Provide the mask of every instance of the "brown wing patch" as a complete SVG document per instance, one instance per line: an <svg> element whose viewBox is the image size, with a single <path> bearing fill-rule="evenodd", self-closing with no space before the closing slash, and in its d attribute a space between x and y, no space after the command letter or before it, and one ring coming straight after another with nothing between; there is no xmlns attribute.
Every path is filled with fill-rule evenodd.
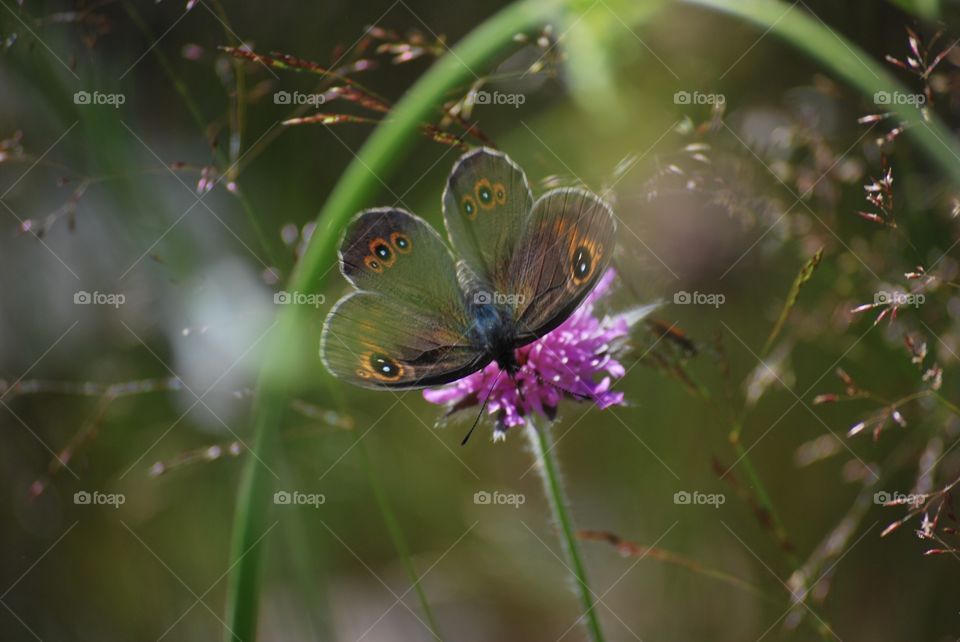
<svg viewBox="0 0 960 642"><path fill-rule="evenodd" d="M561 218L554 221L554 238L563 240L567 261L566 274L570 277L567 286L569 290L576 291L585 283L589 282L596 272L599 257L605 256L605 244L601 238L597 238L588 234L589 230L578 227L576 221Z"/></svg>

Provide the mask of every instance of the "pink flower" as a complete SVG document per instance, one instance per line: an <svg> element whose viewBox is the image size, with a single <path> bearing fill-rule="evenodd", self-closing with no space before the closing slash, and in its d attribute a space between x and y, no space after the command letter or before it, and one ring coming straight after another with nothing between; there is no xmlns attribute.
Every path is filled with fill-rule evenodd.
<svg viewBox="0 0 960 642"><path fill-rule="evenodd" d="M489 393L487 412L497 417L494 440L504 438L507 428L524 425L526 417L534 413L553 419L561 399L593 400L601 409L624 404L624 393L611 390L612 380L624 377L625 369L615 356L631 328L650 308L599 318L594 313L595 305L611 288L616 275L614 269L609 269L575 312L560 326L542 338L517 350L517 358L521 366L513 381L509 376L498 376L500 370L495 361L481 370L442 388L423 390L426 401L446 406L452 412L482 403Z"/></svg>

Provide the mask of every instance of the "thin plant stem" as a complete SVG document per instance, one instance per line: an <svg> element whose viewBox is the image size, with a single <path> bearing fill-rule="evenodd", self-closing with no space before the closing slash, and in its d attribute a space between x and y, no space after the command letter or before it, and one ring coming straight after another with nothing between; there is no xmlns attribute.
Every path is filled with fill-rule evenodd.
<svg viewBox="0 0 960 642"><path fill-rule="evenodd" d="M771 526L777 543L782 550L789 564L795 569L802 563L791 548L787 531L774 505L770 495L754 466L748 452L743 446L741 439L744 421L738 420L730 434L731 443L737 456L737 460L745 471L749 487L753 489L758 502L769 517Z"/></svg>
<svg viewBox="0 0 960 642"><path fill-rule="evenodd" d="M792 547L787 530L778 513L766 486L756 470L747 451L740 440L743 424L743 420L736 422L730 436L733 447L738 457L738 462L745 472L749 487L753 489L756 498L760 505L768 515L775 540L791 570L796 570L802 568L802 562ZM832 630L826 620L817 607L807 604L807 608L816 618L820 625L814 627L819 635L826 640L831 638Z"/></svg>
<svg viewBox="0 0 960 642"><path fill-rule="evenodd" d="M536 460L536 470L540 473L551 510L557 525L575 587L584 612L582 616L591 640L595 642L602 642L604 638L596 612L593 594L587 579L586 569L581 557L576 533L561 479L556 458L555 443L550 432L550 426L540 426L532 417L528 417L525 430Z"/></svg>

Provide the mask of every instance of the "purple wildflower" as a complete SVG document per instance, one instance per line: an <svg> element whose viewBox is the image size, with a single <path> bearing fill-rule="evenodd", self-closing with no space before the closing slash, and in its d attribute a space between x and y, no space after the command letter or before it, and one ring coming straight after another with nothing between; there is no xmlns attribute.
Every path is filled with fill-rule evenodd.
<svg viewBox="0 0 960 642"><path fill-rule="evenodd" d="M517 350L517 359L521 366L514 381L505 376L498 377L500 370L495 361L479 371L442 388L424 390L424 397L429 402L447 406L451 412L482 403L489 393L488 413L498 417L493 439L505 438L506 428L523 425L526 417L536 412L552 420L561 398L591 399L602 409L624 404L624 393L611 390L612 379L624 377L625 369L616 357L616 352L631 328L644 314L631 312L598 318L594 313L595 303L610 290L616 275L614 269L609 269L579 307L564 323L544 337Z"/></svg>

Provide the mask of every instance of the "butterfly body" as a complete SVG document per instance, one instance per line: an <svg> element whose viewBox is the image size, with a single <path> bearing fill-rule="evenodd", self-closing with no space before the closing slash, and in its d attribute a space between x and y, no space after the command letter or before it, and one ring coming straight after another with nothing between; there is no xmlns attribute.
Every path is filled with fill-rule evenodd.
<svg viewBox="0 0 960 642"><path fill-rule="evenodd" d="M487 361L496 361L499 367L512 376L519 367L515 355L517 346L515 325L508 310L503 307L490 303L471 303L471 312L475 321L472 339L476 348L488 357Z"/></svg>
<svg viewBox="0 0 960 642"><path fill-rule="evenodd" d="M457 258L429 224L409 212L395 208L376 208L359 213L346 228L339 252L341 273L356 287L333 307L324 324L320 355L329 371L353 384L371 388L419 388L455 381L494 362L512 377L520 368L516 349L536 340L565 321L594 286L611 259L616 225L609 206L589 191L578 189L551 190L535 201L522 170L501 152L483 148L466 153L455 165L443 194L444 221Z"/></svg>

